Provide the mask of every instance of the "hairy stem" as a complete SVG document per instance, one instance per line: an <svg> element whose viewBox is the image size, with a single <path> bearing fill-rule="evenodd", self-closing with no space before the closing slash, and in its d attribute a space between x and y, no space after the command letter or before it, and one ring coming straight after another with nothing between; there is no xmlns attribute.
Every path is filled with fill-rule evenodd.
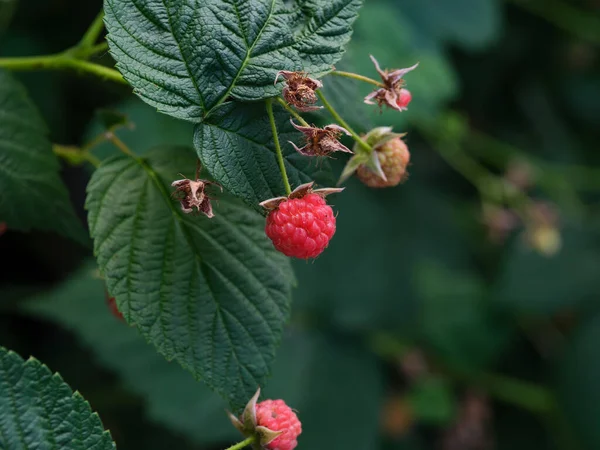
<svg viewBox="0 0 600 450"><path fill-rule="evenodd" d="M227 448L226 450L239 450L255 442L255 436L252 436L232 446Z"/></svg>
<svg viewBox="0 0 600 450"><path fill-rule="evenodd" d="M302 125L306 127L310 126L307 121L303 119L286 101L280 97L277 97L276 99L278 103L296 119Z"/></svg>
<svg viewBox="0 0 600 450"><path fill-rule="evenodd" d="M336 70L329 73L330 75L334 75L361 81L374 85L381 88L386 87L383 83L368 77L351 72L339 71Z"/></svg>
<svg viewBox="0 0 600 450"><path fill-rule="evenodd" d="M368 152L372 152L372 148L351 128L348 124L337 112L333 107L327 100L321 90L317 90L316 93L323 105L329 112L336 121L350 133L353 138L362 148Z"/></svg>
<svg viewBox="0 0 600 450"><path fill-rule="evenodd" d="M277 129L273 112L272 99L270 98L266 100L266 107L271 127L276 153L277 158L281 173L284 186L286 191L286 195L291 195L291 189L285 166L285 164L279 140Z"/></svg>

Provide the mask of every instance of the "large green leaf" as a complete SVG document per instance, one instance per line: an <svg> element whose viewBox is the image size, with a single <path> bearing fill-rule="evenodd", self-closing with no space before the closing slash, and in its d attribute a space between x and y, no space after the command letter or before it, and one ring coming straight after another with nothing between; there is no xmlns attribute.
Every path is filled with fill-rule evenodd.
<svg viewBox="0 0 600 450"><path fill-rule="evenodd" d="M119 375L126 387L144 398L148 414L151 419L183 434L198 444L220 444L235 441L239 436L226 417L222 399L194 380L179 365L167 362L133 329L111 315L104 300L104 283L95 275L93 267L87 266L70 280L51 293L33 298L25 306L27 311L66 326L85 342L101 363ZM273 375L263 385L263 398L283 398L291 406L299 411L304 431L300 438L301 446L308 448L376 448L379 421L377 412L381 406L383 390L383 379L379 362L375 356L355 342L326 335L292 328L287 334L273 368ZM346 433L348 423L352 423L356 433ZM347 398L352 398L353 408L347 409Z"/></svg>
<svg viewBox="0 0 600 450"><path fill-rule="evenodd" d="M48 368L33 358L25 361L15 353L0 347L0 449L12 450L45 449L85 449L106 450L115 448L109 432L104 430L98 415L92 412L90 406L78 393L74 393L58 374L53 375Z"/></svg>
<svg viewBox="0 0 600 450"><path fill-rule="evenodd" d="M11 228L23 231L34 229L53 231L81 241L85 241L85 232L74 212L66 189L59 175L60 166L48 139L46 126L22 85L6 72L0 70L0 219Z"/></svg>
<svg viewBox="0 0 600 450"><path fill-rule="evenodd" d="M200 444L231 441L238 436L224 413L225 404L221 398L202 383L198 382L177 364L167 361L131 327L114 317L106 304L105 283L99 276L95 265L87 264L70 279L51 292L34 297L24 304L24 309L30 313L56 322L73 331L93 353L102 365L118 374L123 384L131 391L139 395L144 399L146 413L153 421L167 426Z"/></svg>
<svg viewBox="0 0 600 450"><path fill-rule="evenodd" d="M197 125L194 143L200 158L213 177L232 193L256 208L261 201L286 194L276 158L272 134L264 103L247 104L230 104L220 109L204 123ZM287 141L293 141L299 144L302 135L293 128L285 111L278 109L275 114L289 181L293 187L314 180L330 186L333 182L328 162L324 161L317 161L304 157L295 151Z"/></svg>
<svg viewBox="0 0 600 450"><path fill-rule="evenodd" d="M181 172L195 167L195 159L191 150L184 148L157 148L142 159L119 157L109 159L96 171L88 187L89 222L99 264L107 279L108 287L128 321L136 324L141 333L169 360L174 358L184 367L236 405L246 401L267 375L289 311L292 277L286 258L276 252L264 234L262 217L236 202L224 197L218 200L214 219L182 214L178 204L170 197L168 185Z"/></svg>
<svg viewBox="0 0 600 450"><path fill-rule="evenodd" d="M343 47L350 37L352 24L360 6L360 0L296 0L293 5L281 0L146 0L105 0L107 34L111 50L120 70L139 96L162 112L187 120L198 121L230 97L242 100L256 100L275 95L277 90L273 83L278 70L303 70L316 74L328 72L343 53Z"/></svg>

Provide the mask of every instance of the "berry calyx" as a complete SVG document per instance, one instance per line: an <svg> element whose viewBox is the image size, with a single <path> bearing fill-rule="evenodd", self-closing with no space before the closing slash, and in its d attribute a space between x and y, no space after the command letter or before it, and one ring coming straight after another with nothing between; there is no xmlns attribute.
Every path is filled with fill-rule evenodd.
<svg viewBox="0 0 600 450"><path fill-rule="evenodd" d="M395 187L407 178L407 167L410 160L410 152L401 137L396 137L385 142L381 145L375 148L373 156L377 158L377 162L381 169L379 173L366 165L359 166L356 173L358 178L366 185L375 188Z"/></svg>
<svg viewBox="0 0 600 450"><path fill-rule="evenodd" d="M265 231L273 243L276 249L287 256L304 259L317 257L327 247L336 230L336 218L331 207L326 203L324 196L336 192L340 192L344 189L333 189L335 188L312 190L313 182L305 185L300 186L291 193L289 197L280 197L262 202L261 205L270 211L267 217Z"/></svg>
<svg viewBox="0 0 600 450"><path fill-rule="evenodd" d="M282 433L271 442L264 447L271 450L293 450L298 444L297 439L302 431L301 423L296 414L282 399L276 400L266 400L256 405L256 413L257 425L265 427L273 431L281 431Z"/></svg>

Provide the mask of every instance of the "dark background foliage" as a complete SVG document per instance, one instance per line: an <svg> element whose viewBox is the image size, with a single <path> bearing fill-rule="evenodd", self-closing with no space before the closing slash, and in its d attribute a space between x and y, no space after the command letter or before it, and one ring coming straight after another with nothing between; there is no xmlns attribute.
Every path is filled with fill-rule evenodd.
<svg viewBox="0 0 600 450"><path fill-rule="evenodd" d="M600 5L595 0L366 0L346 55L338 68L376 76L367 55L374 54L384 67L403 67L420 61L419 69L406 77L414 99L408 112L378 114L359 100L370 88L329 76L324 83L337 106L358 130L389 123L406 132L412 156L409 181L392 190L370 190L354 180L335 201L339 229L329 249L313 263L295 262L298 284L294 294L293 316L266 392L284 399L298 409L305 428L298 448L410 449L600 449L600 303L600 220L598 206L600 186ZM43 361L90 401L121 448L224 448L235 439L217 397L172 363L167 363L134 332L109 314L102 284L88 261L91 250L52 234L8 232L0 237L0 345ZM125 113L137 127L119 132L124 142L141 151L158 144L191 144L192 126L161 116L132 96L127 88L70 73L27 73L18 75L43 113L54 143L79 146L96 135L100 126L94 112L105 107ZM488 185L516 161L527 161L535 176L528 195L536 201L552 202L560 212L561 251L549 256L532 247L519 226L502 243L492 243L481 216L481 204L491 202L471 182L481 176ZM78 40L102 6L99 1L55 0L0 1L0 56L48 54L62 50ZM63 174L82 219L88 170L65 166ZM113 151L108 144L94 151L100 157ZM480 161L476 169L463 161ZM339 172L342 158L333 164Z"/></svg>

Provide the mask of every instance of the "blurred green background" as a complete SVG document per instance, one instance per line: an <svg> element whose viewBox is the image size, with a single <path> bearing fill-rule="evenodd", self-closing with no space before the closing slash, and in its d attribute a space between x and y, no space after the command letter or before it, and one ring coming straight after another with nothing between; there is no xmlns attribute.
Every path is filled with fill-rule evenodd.
<svg viewBox="0 0 600 450"><path fill-rule="evenodd" d="M294 313L265 393L283 398L298 411L304 427L299 449L377 450L600 449L600 431L600 137L600 3L596 0L366 0L346 55L337 68L377 77L368 55L375 55L383 67L396 68L421 63L406 79L414 98L408 112L379 111L360 102L370 88L339 77L325 78L326 90L344 116L361 132L382 124L405 132L412 157L408 182L391 190L371 190L351 179L345 193L335 198L339 229L328 250L314 262L295 262L298 284L294 294ZM0 237L0 345L40 359L88 399L122 449L221 449L238 438L223 412L224 403L174 363L168 363L132 329L112 316L89 250L54 235L35 233L27 235L9 231ZM105 107L126 114L136 128L119 130L120 137L139 153L162 143L191 145L192 126L160 115L130 94L127 88L70 73L18 73L50 126L53 143L82 146L102 130L95 111ZM0 57L56 53L76 43L101 8L100 0L0 0ZM63 173L82 219L87 169L65 166ZM113 151L106 143L94 151L100 158ZM345 162L341 159L332 162L337 174ZM112 64L107 54L99 61Z"/></svg>

